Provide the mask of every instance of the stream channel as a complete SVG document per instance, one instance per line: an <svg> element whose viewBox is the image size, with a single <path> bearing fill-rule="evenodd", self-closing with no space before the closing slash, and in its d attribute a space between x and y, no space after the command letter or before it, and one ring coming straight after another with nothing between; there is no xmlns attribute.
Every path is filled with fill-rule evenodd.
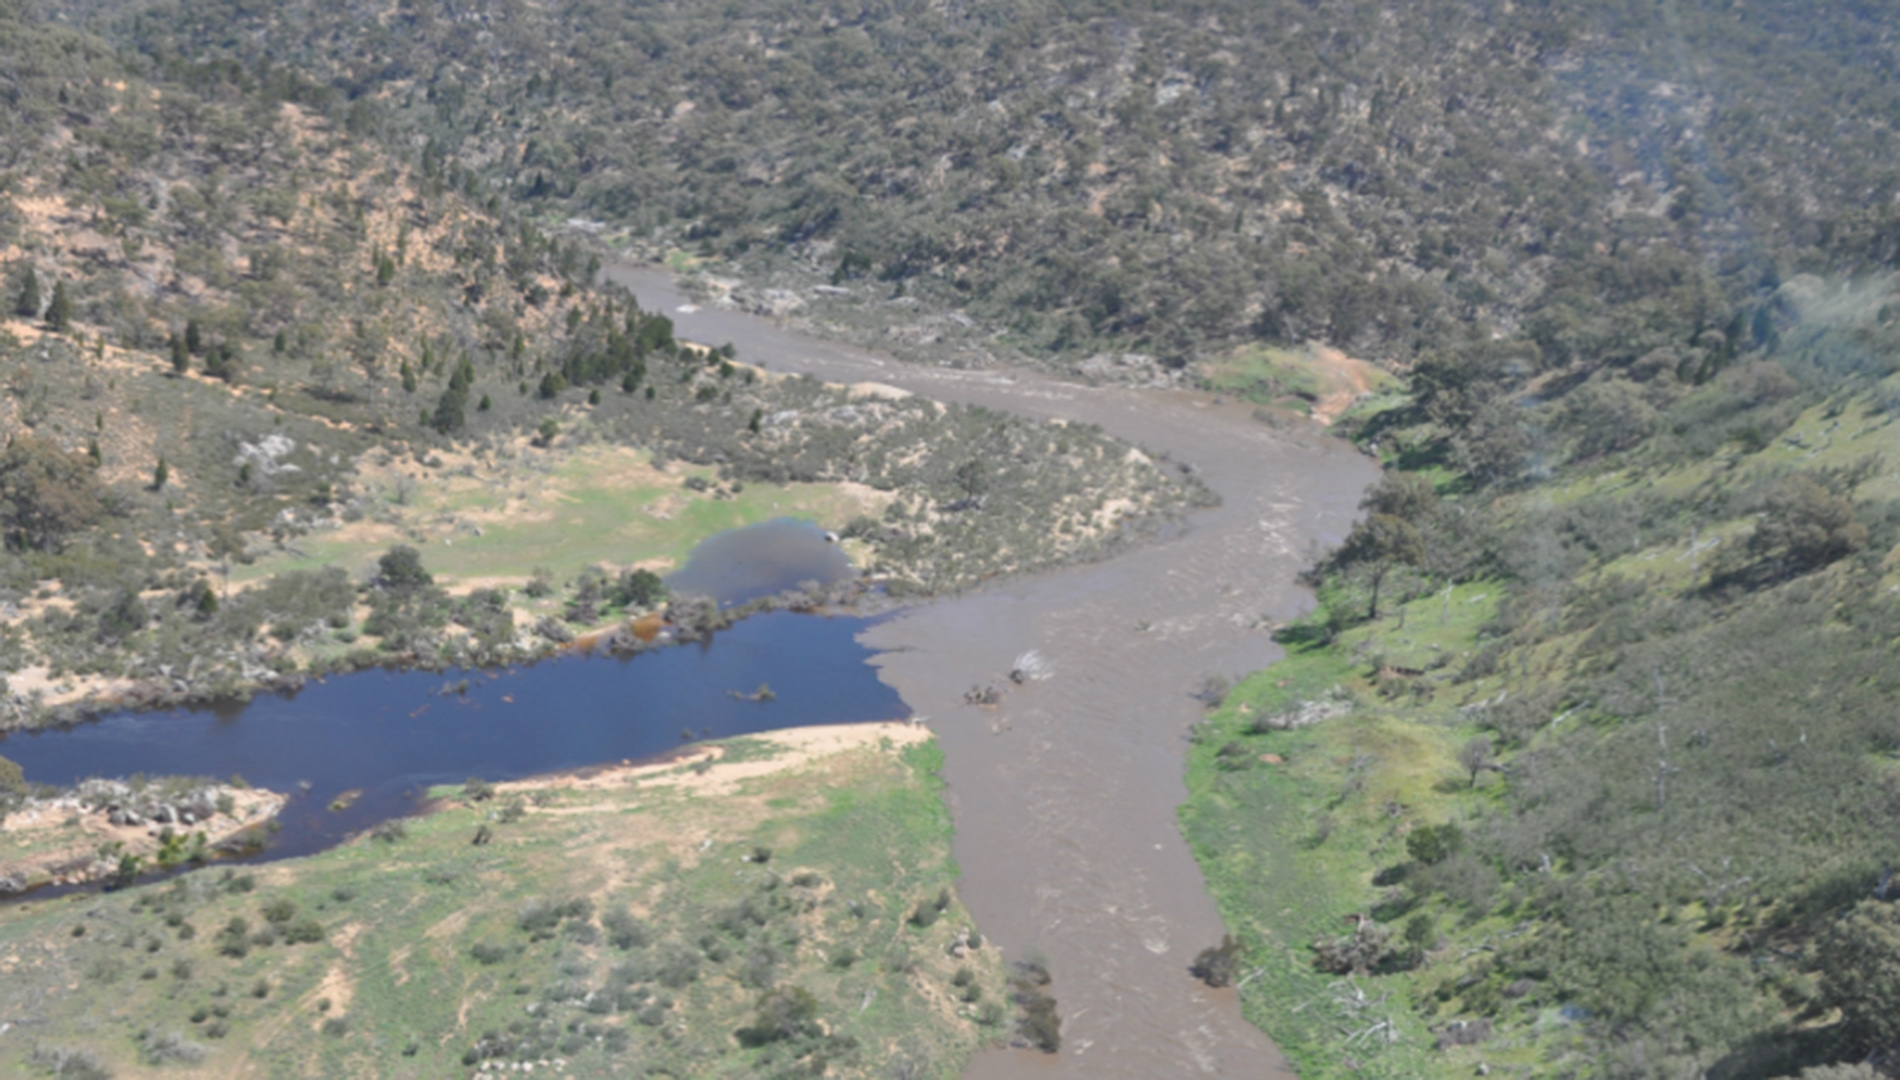
<svg viewBox="0 0 1900 1080"><path fill-rule="evenodd" d="M316 850L408 808L428 784L514 777L660 753L690 738L729 736L798 725L918 716L943 745L962 896L986 934L1012 957L1040 956L1052 970L1063 1028L1063 1051L985 1050L965 1075L980 1080L1065 1076L1136 1080L1193 1076L1291 1076L1273 1043L1242 1019L1234 990L1209 990L1186 972L1197 951L1220 940L1223 926L1177 825L1186 742L1201 710L1193 695L1208 674L1237 678L1279 657L1268 631L1309 604L1294 578L1320 547L1341 540L1376 467L1337 439L1267 428L1245 407L1189 392L1090 387L1028 372L922 366L818 340L759 317L694 304L662 270L620 266L608 270L649 308L672 315L684 340L736 344L742 361L839 382L875 381L942 400L1100 425L1110 433L1192 465L1225 500L1164 537L1105 561L1036 574L871 620L776 613L743 620L708 645L660 649L629 659L577 656L490 672L362 672L229 708L111 716L70 730L14 736L0 745L35 781L64 783L90 775L240 773L252 783L295 794L270 857ZM1033 649L1046 661L1050 677L1015 687L1005 678L1018 656ZM1010 687L998 708L967 707L961 695L972 683ZM708 561L732 567L758 553L757 536L724 539L742 550ZM756 587L736 573L715 577L729 601ZM738 700L763 682L778 694L772 703ZM344 810L328 809L343 791L361 792Z"/></svg>
<svg viewBox="0 0 1900 1080"><path fill-rule="evenodd" d="M1064 1040L1059 1055L997 1049L979 1054L966 1075L977 1080L1064 1076L1135 1080L1197 1076L1266 1077L1291 1075L1276 1046L1241 1018L1235 991L1206 989L1185 970L1200 949L1221 940L1223 925L1178 826L1186 742L1202 711L1192 695L1210 673L1236 679L1279 658L1269 630L1311 604L1295 577L1322 547L1342 540L1377 467L1347 444L1321 435L1274 430L1254 419L1252 408L1197 393L1086 386L1032 373L923 366L817 340L756 316L694 304L662 271L619 266L608 270L649 308L672 316L683 339L734 344L742 361L844 383L875 381L939 399L1100 425L1110 433L1192 465L1225 501L1164 538L1104 561L1030 576L904 611L864 630L882 677L933 728L943 749L963 898L985 933L1012 957L1043 956L1052 972ZM1033 648L1050 664L1051 678L1011 689L994 711L965 706L961 696L973 682L1003 685L1016 657Z"/></svg>

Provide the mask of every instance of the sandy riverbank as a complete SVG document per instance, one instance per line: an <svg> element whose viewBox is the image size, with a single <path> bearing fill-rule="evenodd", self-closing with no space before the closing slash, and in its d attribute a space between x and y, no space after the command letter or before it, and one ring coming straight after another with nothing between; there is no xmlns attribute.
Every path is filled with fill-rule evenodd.
<svg viewBox="0 0 1900 1080"><path fill-rule="evenodd" d="M825 725L779 730L745 738L772 744L776 749L772 756L733 760L730 746L723 744L691 745L655 759L604 764L494 784L497 795L545 790L601 790L631 786L662 787L694 796L718 796L730 793L745 781L782 772L797 771L833 755L879 746L901 747L929 741L932 733L926 726L907 721Z"/></svg>

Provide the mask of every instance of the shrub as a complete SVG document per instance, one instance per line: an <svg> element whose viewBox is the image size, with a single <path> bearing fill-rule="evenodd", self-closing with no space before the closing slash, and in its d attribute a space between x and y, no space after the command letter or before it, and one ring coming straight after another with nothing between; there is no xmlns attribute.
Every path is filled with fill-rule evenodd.
<svg viewBox="0 0 1900 1080"><path fill-rule="evenodd" d="M205 1047L189 1040L181 1033L174 1031L160 1031L148 1028L139 1037L140 1050L145 1059L153 1065L163 1065L175 1062L179 1063L194 1064L203 1060L208 1051Z"/></svg>
<svg viewBox="0 0 1900 1080"><path fill-rule="evenodd" d="M1031 1045L1049 1054L1058 1053L1061 1044L1060 1021L1056 1011L1056 1000L1045 991L1051 980L1046 968L1032 961L1017 964L1011 980L1012 998L1019 1008L1018 1033Z"/></svg>
<svg viewBox="0 0 1900 1080"><path fill-rule="evenodd" d="M1325 939L1315 943L1316 965L1333 974L1367 974L1382 964L1390 954L1388 932L1369 917L1359 916L1354 932L1337 938Z"/></svg>
<svg viewBox="0 0 1900 1080"><path fill-rule="evenodd" d="M662 986L676 990L687 986L698 978L701 959L700 952L676 937L662 944L655 959L654 977Z"/></svg>
<svg viewBox="0 0 1900 1080"><path fill-rule="evenodd" d="M754 1024L735 1033L743 1044L753 1046L814 1035L820 1032L816 1020L818 1005L817 999L800 985L784 984L767 991L759 1001Z"/></svg>
<svg viewBox="0 0 1900 1080"><path fill-rule="evenodd" d="M249 953L249 922L241 917L233 917L216 936L215 944L219 954L233 958L242 958Z"/></svg>
<svg viewBox="0 0 1900 1080"><path fill-rule="evenodd" d="M35 1066L45 1070L60 1080L109 1080L113 1075L112 1071L90 1051L60 1047L35 1047L30 1057Z"/></svg>
<svg viewBox="0 0 1900 1080"><path fill-rule="evenodd" d="M650 929L624 908L617 907L608 909L602 916L601 921L606 930L609 944L623 951L646 947L652 940Z"/></svg>
<svg viewBox="0 0 1900 1080"><path fill-rule="evenodd" d="M1226 934L1219 945L1203 948L1190 967L1190 972L1212 988L1220 988L1232 985L1238 975L1241 944L1232 934Z"/></svg>
<svg viewBox="0 0 1900 1080"><path fill-rule="evenodd" d="M477 962L486 966L490 966L504 962L513 955L513 950L509 946L487 942L479 942L469 948L471 955Z"/></svg>
<svg viewBox="0 0 1900 1080"><path fill-rule="evenodd" d="M1464 834L1461 828L1454 823L1447 822L1439 825L1429 825L1416 828L1408 835L1406 843L1407 851L1413 860L1423 865L1430 866L1444 861L1463 848Z"/></svg>

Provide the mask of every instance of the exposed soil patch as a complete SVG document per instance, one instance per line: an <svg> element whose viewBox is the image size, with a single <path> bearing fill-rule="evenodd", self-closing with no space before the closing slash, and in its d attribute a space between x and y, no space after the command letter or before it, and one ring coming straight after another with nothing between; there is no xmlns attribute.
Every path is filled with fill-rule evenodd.
<svg viewBox="0 0 1900 1080"><path fill-rule="evenodd" d="M1316 366L1328 386L1313 410L1314 419L1329 426L1363 395L1370 392L1380 383L1391 377L1372 362L1350 356L1331 346L1316 346L1311 350Z"/></svg>

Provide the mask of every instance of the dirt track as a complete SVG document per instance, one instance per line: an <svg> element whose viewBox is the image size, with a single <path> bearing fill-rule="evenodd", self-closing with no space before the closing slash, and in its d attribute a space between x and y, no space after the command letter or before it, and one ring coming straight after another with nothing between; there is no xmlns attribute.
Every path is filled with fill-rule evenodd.
<svg viewBox="0 0 1900 1080"><path fill-rule="evenodd" d="M884 678L937 733L945 752L964 898L988 934L1016 958L1039 953L1054 971L1065 1045L1058 1056L1001 1050L980 1055L967 1075L976 1079L1072 1076L1142 1079L1211 1075L1262 1077L1286 1074L1277 1048L1241 1018L1233 993L1208 991L1186 973L1195 952L1221 938L1221 923L1177 824L1186 734L1200 714L1192 695L1208 674L1236 677L1277 658L1266 626L1294 615L1308 602L1293 578L1317 547L1340 540L1376 467L1341 442L1268 430L1243 406L1221 406L1198 394L1084 387L1026 373L958 371L909 365L785 332L766 320L719 310L680 311L688 302L661 272L619 268L612 274L635 290L643 305L673 314L683 338L737 344L742 360L845 382L872 380L926 395L1034 415L1098 423L1111 432L1197 468L1226 503L1194 517L1177 534L1101 563L1035 576L905 612L870 631ZM1015 688L1005 678L1016 657L1032 649L1048 660L1053 676ZM961 703L972 682L1010 687L998 708L980 709Z"/></svg>

